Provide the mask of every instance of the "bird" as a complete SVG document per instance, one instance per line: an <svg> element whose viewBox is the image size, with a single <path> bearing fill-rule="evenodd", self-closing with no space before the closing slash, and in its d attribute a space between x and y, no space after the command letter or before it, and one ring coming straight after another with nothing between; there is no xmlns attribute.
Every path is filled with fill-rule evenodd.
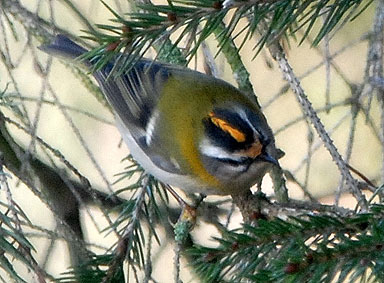
<svg viewBox="0 0 384 283"><path fill-rule="evenodd" d="M148 173L164 183L190 193L199 193L205 195L235 195L246 191L261 180L266 173L274 166L279 166L273 133L256 100L225 81L188 68L159 62L143 58L139 60L126 72L116 75L112 74L118 55L113 58L100 68L94 68L98 57L88 58L83 55L88 51L64 35L59 34L50 42L38 47L46 53L65 59L79 62L92 73L115 114L117 127L132 156Z"/></svg>

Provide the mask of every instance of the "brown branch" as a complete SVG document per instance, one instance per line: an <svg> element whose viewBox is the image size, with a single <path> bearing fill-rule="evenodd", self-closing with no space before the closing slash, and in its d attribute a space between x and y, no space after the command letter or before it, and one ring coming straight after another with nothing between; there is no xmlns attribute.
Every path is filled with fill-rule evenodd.
<svg viewBox="0 0 384 283"><path fill-rule="evenodd" d="M279 218L286 219L292 216L295 216L308 214L319 213L337 216L344 216L351 215L354 211L339 207L317 203L305 201L291 200L287 203L272 202L264 194L252 194L250 191L240 195L232 195L233 202L238 206L245 222L249 223L259 219L270 219Z"/></svg>

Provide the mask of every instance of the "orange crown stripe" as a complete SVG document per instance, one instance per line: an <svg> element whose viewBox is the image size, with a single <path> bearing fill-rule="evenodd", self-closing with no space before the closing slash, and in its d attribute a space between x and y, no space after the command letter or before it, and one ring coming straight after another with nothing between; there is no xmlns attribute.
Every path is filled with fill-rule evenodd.
<svg viewBox="0 0 384 283"><path fill-rule="evenodd" d="M246 139L246 137L244 133L234 127L226 121L217 117L216 118L212 112L209 115L212 122L218 127L224 131L228 133L238 142L244 142Z"/></svg>

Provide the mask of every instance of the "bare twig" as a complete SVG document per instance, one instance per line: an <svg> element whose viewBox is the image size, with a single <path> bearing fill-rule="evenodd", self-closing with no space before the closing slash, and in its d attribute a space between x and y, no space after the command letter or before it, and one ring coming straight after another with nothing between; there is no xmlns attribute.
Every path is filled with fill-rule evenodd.
<svg viewBox="0 0 384 283"><path fill-rule="evenodd" d="M381 150L383 163L382 161L381 178L384 183L384 89L375 85L374 81L378 78L383 79L383 54L384 46L383 48L384 40L383 30L384 28L384 1L382 0L377 2L376 14L374 19L373 32L372 31L373 36L370 38L368 50L367 62L365 72L365 88L361 91L370 94L370 101L373 99L372 90L376 90L378 99L381 106L381 117L380 134L382 150Z"/></svg>

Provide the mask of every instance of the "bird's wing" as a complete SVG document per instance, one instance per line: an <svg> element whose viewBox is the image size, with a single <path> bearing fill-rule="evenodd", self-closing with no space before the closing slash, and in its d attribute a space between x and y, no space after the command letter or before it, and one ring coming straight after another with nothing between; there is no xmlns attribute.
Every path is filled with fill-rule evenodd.
<svg viewBox="0 0 384 283"><path fill-rule="evenodd" d="M151 160L155 164L163 170L173 174L181 174L178 165L169 153L169 149L164 147L163 136L159 132L157 125L162 118L156 107L164 84L171 75L171 68L167 68L167 65L160 64L155 62L143 59L139 61L133 66L129 72L115 77L110 73L114 65L110 64L100 70L95 72L94 75L108 101L111 105L119 118L123 128L129 130L131 136L140 148Z"/></svg>

